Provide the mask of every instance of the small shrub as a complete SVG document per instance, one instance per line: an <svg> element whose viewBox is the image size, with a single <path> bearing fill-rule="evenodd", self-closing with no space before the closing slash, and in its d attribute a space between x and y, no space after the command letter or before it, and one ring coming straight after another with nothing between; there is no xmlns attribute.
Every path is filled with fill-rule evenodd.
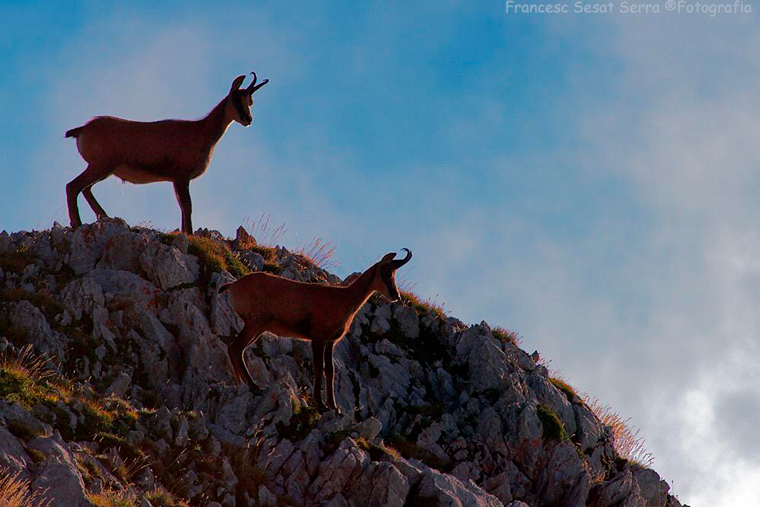
<svg viewBox="0 0 760 507"><path fill-rule="evenodd" d="M542 423L543 427L543 435L545 439L558 441L569 440L569 436L562 422L556 412L546 405L540 404L537 407L538 416Z"/></svg>

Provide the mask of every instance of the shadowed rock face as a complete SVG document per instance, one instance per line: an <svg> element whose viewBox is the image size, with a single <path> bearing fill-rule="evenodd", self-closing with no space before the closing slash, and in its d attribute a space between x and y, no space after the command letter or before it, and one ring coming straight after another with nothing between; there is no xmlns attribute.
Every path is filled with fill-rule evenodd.
<svg viewBox="0 0 760 507"><path fill-rule="evenodd" d="M96 495L121 495L137 505L146 493L173 495L197 505L224 506L268 505L391 506L680 506L656 472L617 458L611 429L603 426L581 399L556 389L546 368L510 341L498 339L486 322L471 326L426 309L372 299L357 315L348 334L336 348L336 398L345 416L315 413L309 394L313 385L309 343L267 335L247 352L247 362L257 384L268 387L261 396L233 383L225 344L243 325L217 287L235 278L204 257L192 239L129 226L119 219L105 219L72 232L56 225L49 231L0 234L0 349L11 359L29 342L52 370L74 382L55 396L44 393L59 381L34 377L24 393L3 373L0 388L0 468L22 474L34 492L45 495L56 505L92 505ZM280 247L267 262L291 279L340 284L341 280ZM261 251L239 249L255 241L225 241L214 231L206 234L255 270L265 267Z"/></svg>

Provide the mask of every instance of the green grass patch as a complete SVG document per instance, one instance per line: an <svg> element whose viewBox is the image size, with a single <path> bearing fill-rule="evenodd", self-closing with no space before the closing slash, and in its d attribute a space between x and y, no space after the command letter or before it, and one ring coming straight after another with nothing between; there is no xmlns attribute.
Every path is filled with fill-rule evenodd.
<svg viewBox="0 0 760 507"><path fill-rule="evenodd" d="M188 249L188 253L197 257L202 265L211 271L220 271L225 270L237 278L244 276L250 273L250 269L237 257L234 255L226 244L208 238L196 236L190 236L188 239L190 243Z"/></svg>
<svg viewBox="0 0 760 507"><path fill-rule="evenodd" d="M555 411L546 405L540 404L537 407L537 413L543 427L543 438L550 440L562 441L571 439L564 426L564 425Z"/></svg>

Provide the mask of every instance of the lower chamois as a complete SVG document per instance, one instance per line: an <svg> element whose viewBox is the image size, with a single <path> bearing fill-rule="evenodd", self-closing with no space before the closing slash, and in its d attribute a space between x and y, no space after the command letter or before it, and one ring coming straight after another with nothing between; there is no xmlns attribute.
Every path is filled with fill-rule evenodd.
<svg viewBox="0 0 760 507"><path fill-rule="evenodd" d="M244 328L227 348L235 380L239 383L247 381L253 390L260 391L244 362L244 351L265 332L311 341L315 379L314 396L318 410L323 411L327 408L340 412L335 402L333 351L334 346L347 332L355 315L375 291L392 301L397 301L400 297L395 278L395 271L411 260L412 252L405 248L406 255L404 259L394 260L396 253L389 253L347 286L332 286L294 281L262 272L252 273L232 283L221 285L219 292L229 291L232 306L244 322ZM321 393L323 373L326 378L326 390L327 406L323 403Z"/></svg>

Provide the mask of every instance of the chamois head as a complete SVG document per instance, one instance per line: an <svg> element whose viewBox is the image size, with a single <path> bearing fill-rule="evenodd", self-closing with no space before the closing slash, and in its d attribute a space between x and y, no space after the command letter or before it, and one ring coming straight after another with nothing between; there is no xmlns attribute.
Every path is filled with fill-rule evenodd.
<svg viewBox="0 0 760 507"><path fill-rule="evenodd" d="M401 249L407 252L404 259L394 260L396 254L393 252L386 254L377 264L377 270L374 282L374 289L381 293L381 294L392 302L397 301L400 297L399 291L396 285L395 276L396 270L407 263L412 257L412 252L406 248Z"/></svg>
<svg viewBox="0 0 760 507"><path fill-rule="evenodd" d="M252 124L253 118L250 109L253 104L253 100L252 96L254 92L269 82L267 78L257 85L257 75L252 71L253 81L247 88L240 88L246 76L244 75L238 76L233 82L229 94L229 103L228 107L231 107L232 118L243 126L247 127Z"/></svg>

